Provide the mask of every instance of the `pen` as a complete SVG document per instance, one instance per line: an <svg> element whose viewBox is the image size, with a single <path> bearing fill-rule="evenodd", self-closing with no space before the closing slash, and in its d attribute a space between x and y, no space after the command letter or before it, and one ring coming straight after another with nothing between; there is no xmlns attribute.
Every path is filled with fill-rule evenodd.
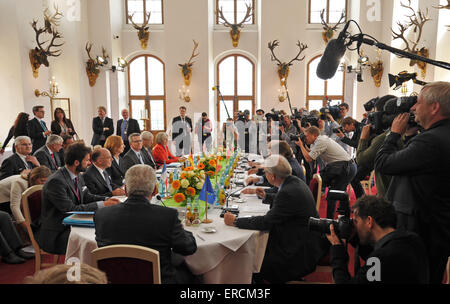
<svg viewBox="0 0 450 304"><path fill-rule="evenodd" d="M206 240L198 234L196 234L197 237L204 241Z"/></svg>

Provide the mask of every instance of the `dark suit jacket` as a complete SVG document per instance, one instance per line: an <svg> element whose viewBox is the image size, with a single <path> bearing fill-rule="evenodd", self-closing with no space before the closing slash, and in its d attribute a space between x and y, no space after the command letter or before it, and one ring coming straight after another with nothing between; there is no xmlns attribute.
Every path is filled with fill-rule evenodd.
<svg viewBox="0 0 450 304"><path fill-rule="evenodd" d="M45 138L43 134L45 131L36 117L31 120L28 121L27 125L28 135L31 139L33 147L32 153L33 153L41 147L45 145L46 141L46 136ZM44 121L44 125L47 127L45 123Z"/></svg>
<svg viewBox="0 0 450 304"><path fill-rule="evenodd" d="M156 166L156 164L153 157L151 149L150 152L144 147L141 149L141 152L144 156L145 157L144 161L149 164L152 168L157 169Z"/></svg>
<svg viewBox="0 0 450 304"><path fill-rule="evenodd" d="M184 134L192 132L193 128L192 121L189 117L185 116L185 120L188 124L190 128L191 131L187 133L181 121L181 116L176 116L178 117L174 117L172 121L172 139L174 139L180 135L184 133Z"/></svg>
<svg viewBox="0 0 450 304"><path fill-rule="evenodd" d="M114 124L112 119L108 117L105 117L104 124L102 124L102 120L98 116L93 119L92 126L92 127L94 134L91 143L94 146L100 144L100 139L102 135L104 135L106 140L109 136L114 134ZM104 132L103 128L108 126L109 130Z"/></svg>
<svg viewBox="0 0 450 304"><path fill-rule="evenodd" d="M54 172L59 169L58 168L63 166L63 163L61 162L59 152L57 152L53 153L55 159L56 165L56 166L51 157L51 155L46 145L44 145L44 146L38 149L34 154L34 155L37 159L39 161L40 165L43 165L47 167L53 172Z"/></svg>
<svg viewBox="0 0 450 304"><path fill-rule="evenodd" d="M123 185L123 181L125 174L122 170L120 166L116 161L114 158L113 158L111 167L106 169L106 170L110 175L113 184L114 183L115 185L122 186ZM119 163L122 163L122 157L119 156Z"/></svg>
<svg viewBox="0 0 450 304"><path fill-rule="evenodd" d="M124 156L120 165L121 169L125 174L127 170L134 165L139 164L141 164L134 150L130 149ZM143 153L141 149L141 155L145 164L146 164L153 167L151 163L150 164L150 159L145 156L144 151Z"/></svg>
<svg viewBox="0 0 450 304"><path fill-rule="evenodd" d="M93 164L86 171L83 175L83 177L85 184L88 188L90 193L98 195L106 196L110 197L113 196L111 191L109 190L106 182L104 178ZM111 185L112 189L114 190L119 187L113 183L110 175Z"/></svg>
<svg viewBox="0 0 450 304"><path fill-rule="evenodd" d="M64 218L68 216L67 212L72 211L93 211L98 209L97 201L105 201L105 197L91 194L88 189L84 187L83 178L79 176L78 189L80 196L80 201L76 194L76 190L73 182L66 167L63 167L50 176L43 188L42 195L41 218L41 226L38 235L38 241L41 248L45 251L55 254L65 254L68 239L70 231L70 226L66 226L62 224Z"/></svg>
<svg viewBox="0 0 450 304"><path fill-rule="evenodd" d="M265 216L256 216L248 218L238 218L235 225L240 228L269 231L269 237L262 266L260 272L264 279L272 283L284 283L290 280L296 280L314 271L317 263L324 254L321 244L321 237L319 233L309 231L307 226L309 217L319 217L315 207L315 202L310 190L305 183L298 178L292 175L286 178L279 191L274 199L272 207Z"/></svg>
<svg viewBox="0 0 450 304"><path fill-rule="evenodd" d="M138 133L142 132L140 130L139 124L137 120L132 118L128 118L128 123L126 131L126 140L123 141L129 142L128 141L128 136L132 134L133 133ZM121 131L121 130L123 119L119 119L117 123L116 135L121 136L122 136Z"/></svg>
<svg viewBox="0 0 450 304"><path fill-rule="evenodd" d="M25 164L17 153L14 153L14 154L7 158L3 161L0 170L0 180L2 180L10 176L20 174L23 170L27 169ZM31 169L35 167L31 162L28 162L28 164Z"/></svg>
<svg viewBox="0 0 450 304"><path fill-rule="evenodd" d="M172 251L182 255L192 255L197 249L197 245L192 233L184 230L178 217L176 209L150 204L147 199L141 196L131 196L124 203L97 210L94 217L97 245L100 247L117 244L130 244L148 247L159 251L161 270L161 278L163 284L172 283L176 283L175 273L175 269L171 262L172 255Z"/></svg>
<svg viewBox="0 0 450 304"><path fill-rule="evenodd" d="M53 120L51 124L51 129L53 134L60 135L61 135L62 129L58 121L54 120ZM76 133L74 129L73 124L70 119L67 119L66 117L66 127L72 129L72 132L69 132L69 135L74 136Z"/></svg>

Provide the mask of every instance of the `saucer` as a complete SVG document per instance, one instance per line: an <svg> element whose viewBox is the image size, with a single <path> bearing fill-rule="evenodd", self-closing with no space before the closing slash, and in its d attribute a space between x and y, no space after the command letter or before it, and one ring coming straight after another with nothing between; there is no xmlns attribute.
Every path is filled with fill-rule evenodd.
<svg viewBox="0 0 450 304"><path fill-rule="evenodd" d="M210 226L208 227L204 227L201 231L205 233L214 233L218 231L214 228L216 227Z"/></svg>

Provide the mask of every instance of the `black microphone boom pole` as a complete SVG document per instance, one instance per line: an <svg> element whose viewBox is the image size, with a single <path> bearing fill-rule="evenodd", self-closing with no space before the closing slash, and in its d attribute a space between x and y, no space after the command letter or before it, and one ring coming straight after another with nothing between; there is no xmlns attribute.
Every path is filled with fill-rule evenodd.
<svg viewBox="0 0 450 304"><path fill-rule="evenodd" d="M222 101L224 105L228 118L231 118L228 111L226 104L224 101L223 97L221 93L218 85L214 87L213 88L214 91L214 88L217 89L218 94Z"/></svg>

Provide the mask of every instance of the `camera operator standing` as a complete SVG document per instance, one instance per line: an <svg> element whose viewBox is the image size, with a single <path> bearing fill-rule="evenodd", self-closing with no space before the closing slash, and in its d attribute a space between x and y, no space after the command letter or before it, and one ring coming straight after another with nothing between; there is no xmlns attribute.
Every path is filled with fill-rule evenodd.
<svg viewBox="0 0 450 304"><path fill-rule="evenodd" d="M290 116L286 115L283 118L283 124L280 125L280 132L281 130L280 140L283 140L289 143L295 154L296 150L297 152L297 147L294 140L291 140L291 136L295 137L298 133L298 129L297 128L293 123Z"/></svg>
<svg viewBox="0 0 450 304"><path fill-rule="evenodd" d="M397 227L403 227L412 231L417 231L422 238L428 250L428 256L431 283L441 283L447 260L450 255L450 193L447 188L450 183L450 87L450 82L432 82L423 87L418 97L417 102L411 109L415 114L415 121L424 128L423 132L411 139L401 151L397 149L396 142L406 132L410 118L410 113L404 113L397 116L392 123L391 132L387 136L375 159L375 167L379 172L393 176L392 180L386 194L386 198L392 201L397 213Z"/></svg>
<svg viewBox="0 0 450 304"><path fill-rule="evenodd" d="M326 136L320 135L320 131L317 127L313 126L305 129L305 142L299 140L295 143L299 146L304 157L307 162L311 162L319 157L323 160L326 165L320 172L324 185L329 187L329 189L345 191L348 185L353 178L356 172L356 165L348 154L338 143ZM327 198L327 218L334 218L336 204L336 200ZM349 213L349 206L343 206L341 200L339 207L340 214ZM306 148L305 144L311 145L311 149Z"/></svg>
<svg viewBox="0 0 450 304"><path fill-rule="evenodd" d="M374 247L366 259L366 265L355 271L355 277L351 277L348 271L348 256L345 244L336 234L333 224L329 225L330 233L326 235L331 244L330 257L330 263L333 268L333 278L336 284L358 283L363 284L371 283L394 284L427 284L429 280L428 266L425 247L420 237L414 233L394 228L396 224L396 217L395 210L391 203L380 197L372 196L366 196L357 200L353 207L353 223L357 234L356 245L369 245Z"/></svg>

